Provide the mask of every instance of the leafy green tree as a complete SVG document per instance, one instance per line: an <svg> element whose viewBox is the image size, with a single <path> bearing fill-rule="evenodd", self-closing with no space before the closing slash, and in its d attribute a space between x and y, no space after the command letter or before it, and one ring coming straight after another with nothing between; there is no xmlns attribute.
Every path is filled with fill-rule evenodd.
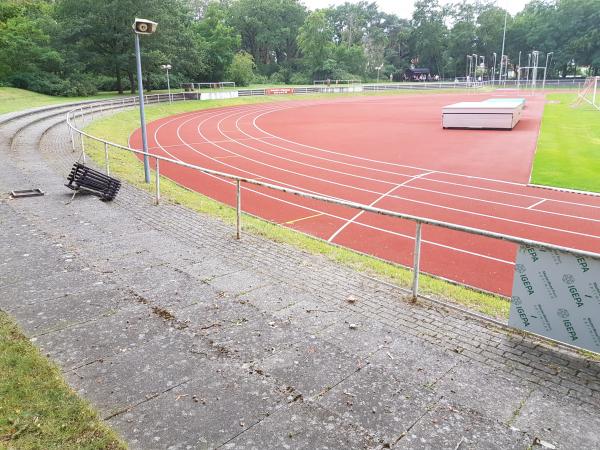
<svg viewBox="0 0 600 450"><path fill-rule="evenodd" d="M127 76L132 93L135 91L135 70L134 37L131 26L135 17L148 18L159 23L156 34L142 38L144 71L150 80L152 73L160 73L160 64L171 63L175 72L179 71L189 75L204 71L203 49L193 44L191 25L192 15L184 0L106 0L101 2L94 0L57 0L57 17L62 29L61 41L64 48L79 60L86 62L86 70L98 73L113 74L117 89L121 94L124 90L123 75Z"/></svg>
<svg viewBox="0 0 600 450"><path fill-rule="evenodd" d="M228 69L227 74L228 78L239 86L248 86L254 78L254 72L255 64L252 55L245 51L241 51L234 55L233 59Z"/></svg>
<svg viewBox="0 0 600 450"><path fill-rule="evenodd" d="M326 10L317 10L309 15L299 30L298 39L298 45L304 57L304 62L307 68L314 78L324 78L328 74L325 65L327 60L331 58L334 49L333 38L333 29L327 19Z"/></svg>
<svg viewBox="0 0 600 450"><path fill-rule="evenodd" d="M448 31L446 27L445 22L447 15L447 10L440 5L438 0L419 0L415 2L412 23L413 28L410 39L410 46L413 53L413 59L418 60L420 65L431 68L434 72L443 76L443 69L445 65L443 61L443 49L444 49Z"/></svg>
<svg viewBox="0 0 600 450"><path fill-rule="evenodd" d="M219 4L215 2L211 2L205 8L203 17L193 25L194 37L194 43L198 48L202 48L206 63L206 74L205 76L208 81L222 81L227 68L231 63L237 50L240 48L241 38L239 34L232 26L227 24L227 11Z"/></svg>
<svg viewBox="0 0 600 450"><path fill-rule="evenodd" d="M304 21L307 14L304 6L297 0L237 0L231 4L231 24L241 34L242 48L253 55L255 61L261 71L266 73L276 71L277 67L288 60L296 57L298 52L297 41L298 32Z"/></svg>

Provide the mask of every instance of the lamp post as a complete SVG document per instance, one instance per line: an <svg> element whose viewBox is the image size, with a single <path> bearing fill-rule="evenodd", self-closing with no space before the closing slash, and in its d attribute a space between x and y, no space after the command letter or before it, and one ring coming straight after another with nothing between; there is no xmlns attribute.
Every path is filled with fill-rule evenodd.
<svg viewBox="0 0 600 450"><path fill-rule="evenodd" d="M170 105L172 103L172 99L170 87L169 70L173 68L172 67L170 64L164 64L160 66L162 67L161 68L166 70L167 81L168 91L169 101Z"/></svg>
<svg viewBox="0 0 600 450"><path fill-rule="evenodd" d="M493 68L493 85L495 82L495 75L496 61L497 55L494 51L493 55L494 59Z"/></svg>
<svg viewBox="0 0 600 450"><path fill-rule="evenodd" d="M382 63L381 65L377 67L377 83L379 83L380 77L380 71L383 67L384 64Z"/></svg>
<svg viewBox="0 0 600 450"><path fill-rule="evenodd" d="M135 45L137 72L138 84L138 90L140 110L140 119L141 125L144 168L145 182L150 184L150 174L149 157L147 141L147 133L145 119L144 99L142 73L139 36L153 34L157 28L157 23L148 20L136 18L132 27L135 34Z"/></svg>
<svg viewBox="0 0 600 450"><path fill-rule="evenodd" d="M471 81L470 80L472 68L472 57L471 55L467 55L468 65L467 82Z"/></svg>

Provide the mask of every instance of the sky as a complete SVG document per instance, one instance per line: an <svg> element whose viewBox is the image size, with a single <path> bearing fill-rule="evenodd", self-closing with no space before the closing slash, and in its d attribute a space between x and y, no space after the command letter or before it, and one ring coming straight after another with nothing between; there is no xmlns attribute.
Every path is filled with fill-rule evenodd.
<svg viewBox="0 0 600 450"><path fill-rule="evenodd" d="M412 0L367 0L370 1L374 1L379 5L379 9L388 13L393 13L403 18L411 18L414 1ZM341 4L347 1L351 3L356 3L358 0L301 0L308 8L313 10L319 8L323 8L328 6ZM508 10L513 15L522 10L524 6L530 0L496 0L497 5ZM441 3L452 3L459 0L442 0Z"/></svg>

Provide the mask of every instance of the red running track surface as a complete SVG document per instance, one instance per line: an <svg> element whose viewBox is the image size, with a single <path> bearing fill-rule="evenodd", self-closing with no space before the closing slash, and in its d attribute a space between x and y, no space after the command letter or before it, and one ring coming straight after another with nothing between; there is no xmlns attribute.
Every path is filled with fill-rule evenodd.
<svg viewBox="0 0 600 450"><path fill-rule="evenodd" d="M150 153L166 156L204 167L293 188L410 214L600 253L600 197L596 197L527 187L545 100L542 95L528 97L522 120L513 131L473 130L443 130L441 126L441 106L460 101L477 101L495 95L451 94L433 94L295 101L230 107L198 111L164 118L148 124ZM412 264L415 227L413 223L301 198L253 186L244 186L242 195L244 211L362 252L406 265ZM423 230L422 269L429 273L500 294L510 295L516 245L483 237L426 226ZM235 205L235 189L230 181L163 162L160 173L187 187L231 205ZM141 149L141 137L138 129L131 137L130 145Z"/></svg>

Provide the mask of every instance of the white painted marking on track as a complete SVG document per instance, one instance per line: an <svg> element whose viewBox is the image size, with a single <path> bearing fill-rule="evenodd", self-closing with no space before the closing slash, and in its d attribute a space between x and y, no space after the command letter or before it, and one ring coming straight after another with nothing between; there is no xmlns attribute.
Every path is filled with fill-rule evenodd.
<svg viewBox="0 0 600 450"><path fill-rule="evenodd" d="M400 187L405 185L414 180L428 175L434 172L428 172L413 177L410 179L394 187L387 192L383 194L371 203L369 206L373 207L377 203L389 195L394 191ZM331 242L346 228L362 215L366 211L359 211L356 215L344 223L340 228L331 235L327 242Z"/></svg>
<svg viewBox="0 0 600 450"><path fill-rule="evenodd" d="M543 199L539 201L534 204L530 205L532 206L527 207L527 209L532 209L546 201L546 199ZM591 219L589 220L593 220L595 219Z"/></svg>

